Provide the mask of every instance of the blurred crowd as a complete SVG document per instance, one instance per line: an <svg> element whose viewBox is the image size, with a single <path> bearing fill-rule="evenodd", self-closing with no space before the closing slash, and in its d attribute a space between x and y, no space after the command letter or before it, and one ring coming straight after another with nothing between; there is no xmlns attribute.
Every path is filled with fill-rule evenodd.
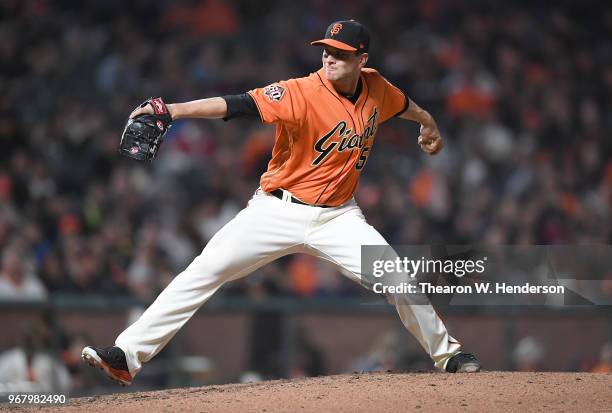
<svg viewBox="0 0 612 413"><path fill-rule="evenodd" d="M445 139L445 150L436 157L426 157L417 147L418 125L394 119L382 126L356 196L369 222L391 243L582 244L609 244L612 239L610 212L612 204L612 100L612 8L583 6L578 2L521 4L440 0L371 2L362 0L296 2L96 0L91 1L7 0L0 2L0 248L1 252L0 299L41 299L58 293L128 295L149 301L200 252L212 235L246 205L268 163L274 131L255 120L176 121L153 164L144 164L119 157L117 150L120 133L130 111L146 97L162 95L168 103L241 92L279 80L306 75L320 67L320 49L309 45L333 20L353 17L368 26L373 36L369 63L435 116ZM359 289L326 264L302 255L279 260L245 281L225 288L224 293L349 296Z"/></svg>

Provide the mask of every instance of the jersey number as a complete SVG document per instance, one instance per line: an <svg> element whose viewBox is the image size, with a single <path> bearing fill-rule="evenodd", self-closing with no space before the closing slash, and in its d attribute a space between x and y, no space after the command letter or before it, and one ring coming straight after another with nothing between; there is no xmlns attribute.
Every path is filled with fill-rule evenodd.
<svg viewBox="0 0 612 413"><path fill-rule="evenodd" d="M357 170L361 170L364 166L367 160L368 154L370 148L364 146L361 150L359 155L359 159L355 165L355 169Z"/></svg>

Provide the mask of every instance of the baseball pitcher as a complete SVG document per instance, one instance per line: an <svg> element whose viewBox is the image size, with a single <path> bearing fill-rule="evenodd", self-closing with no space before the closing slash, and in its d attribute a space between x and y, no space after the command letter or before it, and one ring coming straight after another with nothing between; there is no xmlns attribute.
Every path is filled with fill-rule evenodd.
<svg viewBox="0 0 612 413"><path fill-rule="evenodd" d="M366 28L354 20L334 22L328 27L324 38L310 44L323 46L321 69L305 77L286 80L240 94L166 105L161 98L149 99L132 112L121 141L121 152L136 159L147 160L154 158L166 132L173 120L185 118L230 119L241 117L259 117L263 123L276 125L275 143L267 171L261 176L260 185L246 207L211 239L202 252L182 273L178 274L139 319L118 336L114 346L103 348L88 346L82 350L82 358L91 365L103 369L107 375L124 385L130 384L143 365L157 354L206 301L225 283L245 276L262 266L287 254L306 253L331 261L357 281L362 281L361 245L389 245L378 231L367 223L353 196L361 174L373 147L379 124L396 117L420 123L419 147L428 154L435 155L442 149L442 142L436 122L431 116L375 70L366 67L370 38ZM472 354L462 352L460 343L448 334L445 326L430 304L406 305L398 297L390 296L404 325L417 339L439 369L449 372L474 372L480 370L480 363Z"/></svg>

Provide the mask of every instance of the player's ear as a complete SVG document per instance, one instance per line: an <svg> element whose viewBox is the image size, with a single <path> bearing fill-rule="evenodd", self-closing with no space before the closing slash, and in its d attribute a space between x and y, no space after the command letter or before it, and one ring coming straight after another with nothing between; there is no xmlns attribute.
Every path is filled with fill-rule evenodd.
<svg viewBox="0 0 612 413"><path fill-rule="evenodd" d="M360 63L359 61L360 68L366 67L365 66L366 64L369 56L368 53L363 53L359 55Z"/></svg>

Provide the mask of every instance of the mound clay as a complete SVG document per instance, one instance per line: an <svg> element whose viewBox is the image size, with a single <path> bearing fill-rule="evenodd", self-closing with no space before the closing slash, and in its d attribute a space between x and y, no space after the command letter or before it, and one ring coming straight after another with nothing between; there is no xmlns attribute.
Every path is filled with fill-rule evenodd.
<svg viewBox="0 0 612 413"><path fill-rule="evenodd" d="M476 374L455 375L439 373L375 373L332 376L295 380L283 380L246 384L221 385L150 392L116 394L72 399L64 406L16 406L0 405L0 411L75 412L127 412L131 413L178 412L348 412L395 412L399 411L432 412L547 412L565 411L608 412L612 410L612 374L574 373L532 373L484 372Z"/></svg>

